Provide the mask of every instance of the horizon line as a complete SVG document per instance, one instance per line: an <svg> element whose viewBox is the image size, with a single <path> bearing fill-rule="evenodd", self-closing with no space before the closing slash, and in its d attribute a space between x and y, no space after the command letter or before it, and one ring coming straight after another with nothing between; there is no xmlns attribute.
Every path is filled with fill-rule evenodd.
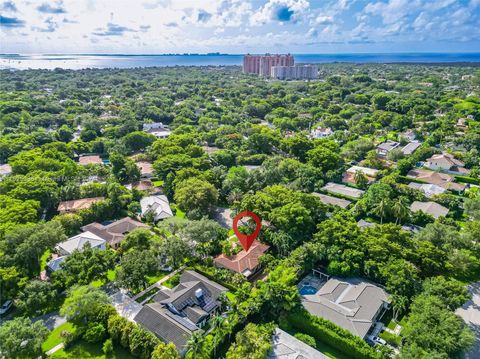
<svg viewBox="0 0 480 359"><path fill-rule="evenodd" d="M464 52L457 52L417 51L400 51L396 52L327 52L323 53L313 52L304 53L282 52L257 52L235 53L211 52L200 53L195 52L161 53L85 53L71 53L67 52L63 53L0 53L0 56L22 55L53 56L60 55L93 56L189 56L193 55L210 56L243 56L249 54L253 55L272 54L288 54L300 56L305 55L378 55L401 54L439 54L443 55L454 54L480 54L480 51Z"/></svg>

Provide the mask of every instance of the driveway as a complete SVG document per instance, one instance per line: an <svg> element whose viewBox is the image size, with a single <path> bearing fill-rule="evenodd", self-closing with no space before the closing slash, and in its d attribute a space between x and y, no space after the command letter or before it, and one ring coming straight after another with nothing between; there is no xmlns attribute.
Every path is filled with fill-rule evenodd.
<svg viewBox="0 0 480 359"><path fill-rule="evenodd" d="M127 319L132 321L138 313L142 308L142 306L123 292L121 290L109 297L112 303L116 310L117 310L118 314Z"/></svg>
<svg viewBox="0 0 480 359"><path fill-rule="evenodd" d="M43 321L46 327L50 330L52 330L65 323L66 322L66 318L61 316L60 315L58 311L53 311L55 312L48 313L48 314L37 317L32 320L34 322L41 320Z"/></svg>
<svg viewBox="0 0 480 359"><path fill-rule="evenodd" d="M472 299L456 310L456 314L457 314L463 318L465 322L469 325L474 332L476 337L476 341L472 350L464 355L464 358L469 359L476 359L480 358L480 281L470 285L469 290L472 295Z"/></svg>

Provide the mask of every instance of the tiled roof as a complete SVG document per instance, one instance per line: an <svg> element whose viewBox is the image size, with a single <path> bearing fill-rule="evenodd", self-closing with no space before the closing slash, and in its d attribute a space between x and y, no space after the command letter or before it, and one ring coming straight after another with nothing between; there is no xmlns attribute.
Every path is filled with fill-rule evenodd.
<svg viewBox="0 0 480 359"><path fill-rule="evenodd" d="M227 291L226 288L214 282L194 271L186 270L181 275L179 285L171 289L165 288L160 290L154 297L154 303L145 305L135 318L135 321L154 333L158 337L167 342L173 342L180 351L183 349L188 339L194 331L198 330L197 323L201 322L204 318L212 313L218 306L218 299L221 294Z"/></svg>
<svg viewBox="0 0 480 359"><path fill-rule="evenodd" d="M408 171L407 177L413 178L429 183L434 184L443 188L447 189L451 189L457 191L462 191L465 189L465 185L458 183L453 182L454 180L453 176L448 174L424 169L416 169Z"/></svg>
<svg viewBox="0 0 480 359"><path fill-rule="evenodd" d="M329 205L334 205L338 206L342 208L346 208L347 206L351 204L351 202L347 200L338 198L331 196L314 192L311 194L319 198L322 203Z"/></svg>
<svg viewBox="0 0 480 359"><path fill-rule="evenodd" d="M90 244L91 248L96 248L104 245L106 241L93 233L88 231L72 237L67 240L58 244L57 247L63 251L70 254L75 250L81 251L87 244Z"/></svg>
<svg viewBox="0 0 480 359"><path fill-rule="evenodd" d="M328 359L329 357L313 348L291 335L281 329L277 328L273 335L273 342L272 349L268 355L268 359Z"/></svg>
<svg viewBox="0 0 480 359"><path fill-rule="evenodd" d="M258 241L254 241L250 248L248 252L244 250L235 255L231 256L227 256L223 254L220 255L215 258L214 261L217 266L223 267L238 273L242 274L247 271L251 273L255 271L259 264L259 258L271 247Z"/></svg>
<svg viewBox="0 0 480 359"><path fill-rule="evenodd" d="M343 195L354 198L358 198L362 196L363 195L365 191L350 187L344 185L331 182L328 182L323 188L322 186L322 190L329 192Z"/></svg>
<svg viewBox="0 0 480 359"><path fill-rule="evenodd" d="M59 212L70 212L77 211L83 209L90 208L92 204L97 202L102 201L106 198L102 197L94 197L92 198L86 198L68 201L64 201L59 203L59 205L57 209Z"/></svg>
<svg viewBox="0 0 480 359"><path fill-rule="evenodd" d="M109 245L114 246L123 240L126 234L138 228L149 228L149 226L141 222L132 219L126 216L125 218L115 221L105 226L99 223L95 222L89 224L80 228L84 231L89 231L106 240Z"/></svg>
<svg viewBox="0 0 480 359"><path fill-rule="evenodd" d="M149 175L153 174L153 167L152 163L145 161L137 161L136 164L140 171L141 175Z"/></svg>
<svg viewBox="0 0 480 359"><path fill-rule="evenodd" d="M103 162L99 155L90 155L88 156L83 156L79 157L79 163L80 165L95 164L103 164Z"/></svg>
<svg viewBox="0 0 480 359"><path fill-rule="evenodd" d="M363 339L373 324L380 309L384 304L389 302L387 293L381 288L373 284L357 279L342 280L333 278L323 285L316 294L302 296L302 302L305 308L313 315L319 316L331 321Z"/></svg>
<svg viewBox="0 0 480 359"><path fill-rule="evenodd" d="M441 216L445 216L448 214L449 210L448 208L442 206L435 202L423 202L415 201L410 205L410 210L413 212L419 211L423 211L423 212L431 215L435 218L437 218Z"/></svg>
<svg viewBox="0 0 480 359"><path fill-rule="evenodd" d="M390 151L396 148L400 145L400 143L390 140L388 140L382 143L377 146L377 149L389 152Z"/></svg>
<svg viewBox="0 0 480 359"><path fill-rule="evenodd" d="M436 154L431 157L427 160L427 164L439 165L444 166L450 166L450 167L454 166L463 167L464 163L461 161L457 159L452 155L448 153L444 153L440 154Z"/></svg>
<svg viewBox="0 0 480 359"><path fill-rule="evenodd" d="M167 218L173 216L167 197L164 195L158 195L154 196L143 197L140 201L141 208L142 212L142 215L144 215L148 212L152 211L155 215L155 220Z"/></svg>

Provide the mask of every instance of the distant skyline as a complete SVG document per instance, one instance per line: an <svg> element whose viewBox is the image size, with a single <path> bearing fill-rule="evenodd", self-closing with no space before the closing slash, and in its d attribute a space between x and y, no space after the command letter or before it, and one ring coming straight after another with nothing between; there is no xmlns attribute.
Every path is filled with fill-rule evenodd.
<svg viewBox="0 0 480 359"><path fill-rule="evenodd" d="M480 0L375 0L371 1L353 0L157 0L128 1L124 0L66 0L46 1L26 0L0 1L0 53L37 53L146 54L219 52L235 54L248 53L352 53L431 52L480 52Z"/></svg>

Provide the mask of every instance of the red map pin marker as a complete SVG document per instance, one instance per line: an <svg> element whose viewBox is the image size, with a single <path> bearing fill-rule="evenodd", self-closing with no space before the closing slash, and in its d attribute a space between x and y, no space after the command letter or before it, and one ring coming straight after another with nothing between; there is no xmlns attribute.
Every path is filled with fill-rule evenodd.
<svg viewBox="0 0 480 359"><path fill-rule="evenodd" d="M245 211L237 214L233 221L233 228L235 235L236 235L245 251L248 252L249 249L254 241L257 237L260 231L261 227L261 220L258 215L252 212ZM241 233L238 229L238 221L244 217L249 217L253 219L256 223L256 227L253 233L249 234L245 234Z"/></svg>

